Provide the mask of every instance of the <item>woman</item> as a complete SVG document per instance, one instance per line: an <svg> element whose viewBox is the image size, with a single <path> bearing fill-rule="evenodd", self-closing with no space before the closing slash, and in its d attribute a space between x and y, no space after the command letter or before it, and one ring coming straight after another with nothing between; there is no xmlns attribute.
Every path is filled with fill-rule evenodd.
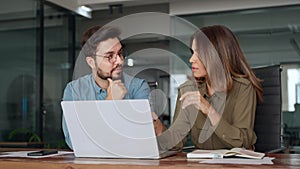
<svg viewBox="0 0 300 169"><path fill-rule="evenodd" d="M187 81L179 87L175 113L174 118L174 122L169 129L162 133L156 123L156 131L158 134L159 147L164 150L168 150L176 145L177 148L181 149L185 143L187 134L190 133L192 142L196 148L205 149L217 149L239 147L252 148L256 140L256 136L253 130L257 100L262 101L262 87L259 80L255 75L249 66L234 34L227 27L219 25L205 27L194 33L191 39L191 47L192 55L189 60L192 66L192 70L194 79Z"/></svg>

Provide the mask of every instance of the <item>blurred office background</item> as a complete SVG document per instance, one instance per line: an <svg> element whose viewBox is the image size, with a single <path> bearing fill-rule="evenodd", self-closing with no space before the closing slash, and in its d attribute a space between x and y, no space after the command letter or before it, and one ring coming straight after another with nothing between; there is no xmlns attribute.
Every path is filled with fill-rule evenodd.
<svg viewBox="0 0 300 169"><path fill-rule="evenodd" d="M179 39L188 42L193 29L186 27L187 22L198 27L216 24L223 24L232 29L237 36L242 48L251 67L256 67L281 64L282 106L282 145L289 147L295 152L299 151L300 141L300 36L300 0L285 1L281 0L248 0L244 1L234 0L212 0L208 1L178 0L149 1L145 0L134 1L120 0L113 1L87 0L71 0L67 1L53 0L10 0L2 3L0 7L0 50L1 54L0 71L0 137L1 147L15 147L38 146L54 148L66 148L61 128L62 111L60 105L65 85L72 79L75 63L81 49L79 43L82 32L89 27L96 25L104 25L123 16L144 12L158 12L162 14L170 14L167 22L161 21L161 25L153 24L153 28L160 28L169 36L157 34L141 34L124 39L131 61L127 60L124 71L135 76L144 78L149 82L152 92L153 102L155 110L166 125L170 124L177 94L177 87L191 75L188 60L190 55L188 46L178 40ZM145 18L144 21L149 23L154 22ZM83 5L89 8L82 8Z"/></svg>

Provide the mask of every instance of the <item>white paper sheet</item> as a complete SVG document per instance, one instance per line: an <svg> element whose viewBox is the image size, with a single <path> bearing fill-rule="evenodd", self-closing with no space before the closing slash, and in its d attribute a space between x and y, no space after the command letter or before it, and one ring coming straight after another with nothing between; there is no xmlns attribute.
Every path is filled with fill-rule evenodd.
<svg viewBox="0 0 300 169"><path fill-rule="evenodd" d="M272 160L276 158L265 157L262 159L253 159L237 158L230 158L216 159L212 159L202 160L198 163L218 164L245 164L256 165L269 164L273 164Z"/></svg>

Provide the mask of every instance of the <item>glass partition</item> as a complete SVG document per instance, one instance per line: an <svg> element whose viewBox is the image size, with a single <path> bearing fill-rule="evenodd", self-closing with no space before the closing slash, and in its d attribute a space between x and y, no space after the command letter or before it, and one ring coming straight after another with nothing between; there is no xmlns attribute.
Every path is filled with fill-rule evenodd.
<svg viewBox="0 0 300 169"><path fill-rule="evenodd" d="M44 17L44 57L43 80L44 84L43 93L43 138L45 147L51 147L66 148L64 138L61 127L62 121L62 112L60 104L63 95L63 91L67 83L71 79L70 72L73 72L72 67L73 67L72 62L74 55L72 55L74 50L74 29L73 25L74 16L67 11L56 7L51 5L45 4Z"/></svg>
<svg viewBox="0 0 300 169"><path fill-rule="evenodd" d="M0 88L0 122L1 126L0 133L0 142L27 142L30 140L34 142L39 142L40 138L35 134L39 133L36 121L37 116L36 115L37 108L36 104L37 78L36 61L37 31L38 21L36 15L37 13L36 0L26 0L22 1L12 0L11 3L20 4L19 8L10 8L9 3L2 3L0 9L1 9L0 18L0 36L1 42L0 49L2 57L2 61L0 63L0 75L1 79Z"/></svg>
<svg viewBox="0 0 300 169"><path fill-rule="evenodd" d="M0 87L0 147L29 147L66 148L61 128L61 122L62 112L60 106L63 90L67 82L71 79L70 74L74 58L75 31L74 30L74 15L67 11L50 4L44 4L44 1L30 0L10 0L9 3L3 3L0 7L0 37L1 41L0 49L2 56L2 60L0 63L0 76L1 80Z"/></svg>

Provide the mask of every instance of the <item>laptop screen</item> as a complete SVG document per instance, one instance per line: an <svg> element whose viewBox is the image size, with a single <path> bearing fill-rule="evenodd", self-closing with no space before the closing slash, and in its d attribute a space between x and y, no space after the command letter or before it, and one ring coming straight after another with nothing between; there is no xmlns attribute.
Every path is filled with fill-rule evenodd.
<svg viewBox="0 0 300 169"><path fill-rule="evenodd" d="M62 101L62 106L64 115L69 132L71 141L74 149L75 156L80 157L92 157L115 158L158 158L159 156L156 138L153 125L150 107L148 100L144 99L139 100L113 100L91 101Z"/></svg>

